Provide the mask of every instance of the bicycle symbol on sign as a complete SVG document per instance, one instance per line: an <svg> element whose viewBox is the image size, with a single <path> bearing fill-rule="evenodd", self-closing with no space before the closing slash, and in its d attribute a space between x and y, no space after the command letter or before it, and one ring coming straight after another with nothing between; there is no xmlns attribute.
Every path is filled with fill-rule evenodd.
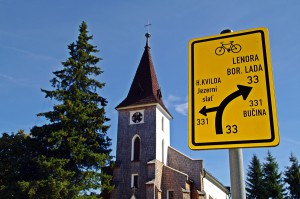
<svg viewBox="0 0 300 199"><path fill-rule="evenodd" d="M215 50L215 54L221 56L219 55L223 55L224 54L226 50L230 53L231 52L236 53L240 52L242 48L241 45L237 44L233 44L234 41L230 41L230 42L225 44L222 42L221 41L221 46L216 48Z"/></svg>

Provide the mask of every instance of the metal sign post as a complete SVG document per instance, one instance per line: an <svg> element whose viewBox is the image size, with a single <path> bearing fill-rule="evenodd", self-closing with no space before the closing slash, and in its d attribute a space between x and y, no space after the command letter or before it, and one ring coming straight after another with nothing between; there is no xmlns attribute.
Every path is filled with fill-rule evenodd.
<svg viewBox="0 0 300 199"><path fill-rule="evenodd" d="M229 149L229 157L230 171L231 189L231 193L232 199L244 199L246 198L245 189L244 170L243 160L243 156L242 149L240 148L236 148L234 149ZM232 30L227 29L229 30L224 30L220 33L222 34L232 32Z"/></svg>
<svg viewBox="0 0 300 199"><path fill-rule="evenodd" d="M238 148L236 149L229 149L229 157L230 169L231 189L232 199L244 199L246 198L245 189L244 170L243 159L242 149Z"/></svg>
<svg viewBox="0 0 300 199"><path fill-rule="evenodd" d="M246 199L245 188L244 172L243 157L242 149L240 148L236 148L234 149L229 149L229 157L230 171L231 189L231 193L232 199ZM232 30L228 29L222 31L221 34L232 32L234 32Z"/></svg>

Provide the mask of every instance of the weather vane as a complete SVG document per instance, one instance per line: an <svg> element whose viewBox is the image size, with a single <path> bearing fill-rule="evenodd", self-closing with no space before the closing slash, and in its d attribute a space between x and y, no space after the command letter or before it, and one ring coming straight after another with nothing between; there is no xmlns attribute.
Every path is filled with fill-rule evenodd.
<svg viewBox="0 0 300 199"><path fill-rule="evenodd" d="M147 33L149 33L150 26L153 24L149 23L149 22L148 20L148 24L147 24L143 26L147 28Z"/></svg>

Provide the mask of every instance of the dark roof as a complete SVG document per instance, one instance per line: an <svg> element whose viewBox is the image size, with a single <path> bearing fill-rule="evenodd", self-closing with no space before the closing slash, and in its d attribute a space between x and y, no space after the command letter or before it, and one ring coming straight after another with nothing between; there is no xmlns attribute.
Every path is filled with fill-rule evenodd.
<svg viewBox="0 0 300 199"><path fill-rule="evenodd" d="M135 75L129 91L127 96L115 109L131 106L144 105L153 103L157 103L161 105L168 114L170 114L167 109L164 105L162 98L162 92L159 86L151 56L149 44L148 39L149 41L150 34L146 34L147 40L144 52L141 59Z"/></svg>

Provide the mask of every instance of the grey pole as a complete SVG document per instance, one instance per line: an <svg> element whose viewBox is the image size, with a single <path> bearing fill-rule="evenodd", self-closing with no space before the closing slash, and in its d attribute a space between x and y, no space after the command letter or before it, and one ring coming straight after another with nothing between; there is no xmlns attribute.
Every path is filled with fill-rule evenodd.
<svg viewBox="0 0 300 199"><path fill-rule="evenodd" d="M242 149L238 148L234 149L229 149L229 157L230 169L231 189L231 193L232 199L246 199L245 188L244 171L243 158ZM233 31L229 29L226 29L221 32L221 34L223 34L233 32Z"/></svg>
<svg viewBox="0 0 300 199"><path fill-rule="evenodd" d="M232 199L244 199L246 198L245 189L244 170L243 162L243 158L242 149L238 148L234 149L229 149L229 155L230 171L231 187L231 191Z"/></svg>

